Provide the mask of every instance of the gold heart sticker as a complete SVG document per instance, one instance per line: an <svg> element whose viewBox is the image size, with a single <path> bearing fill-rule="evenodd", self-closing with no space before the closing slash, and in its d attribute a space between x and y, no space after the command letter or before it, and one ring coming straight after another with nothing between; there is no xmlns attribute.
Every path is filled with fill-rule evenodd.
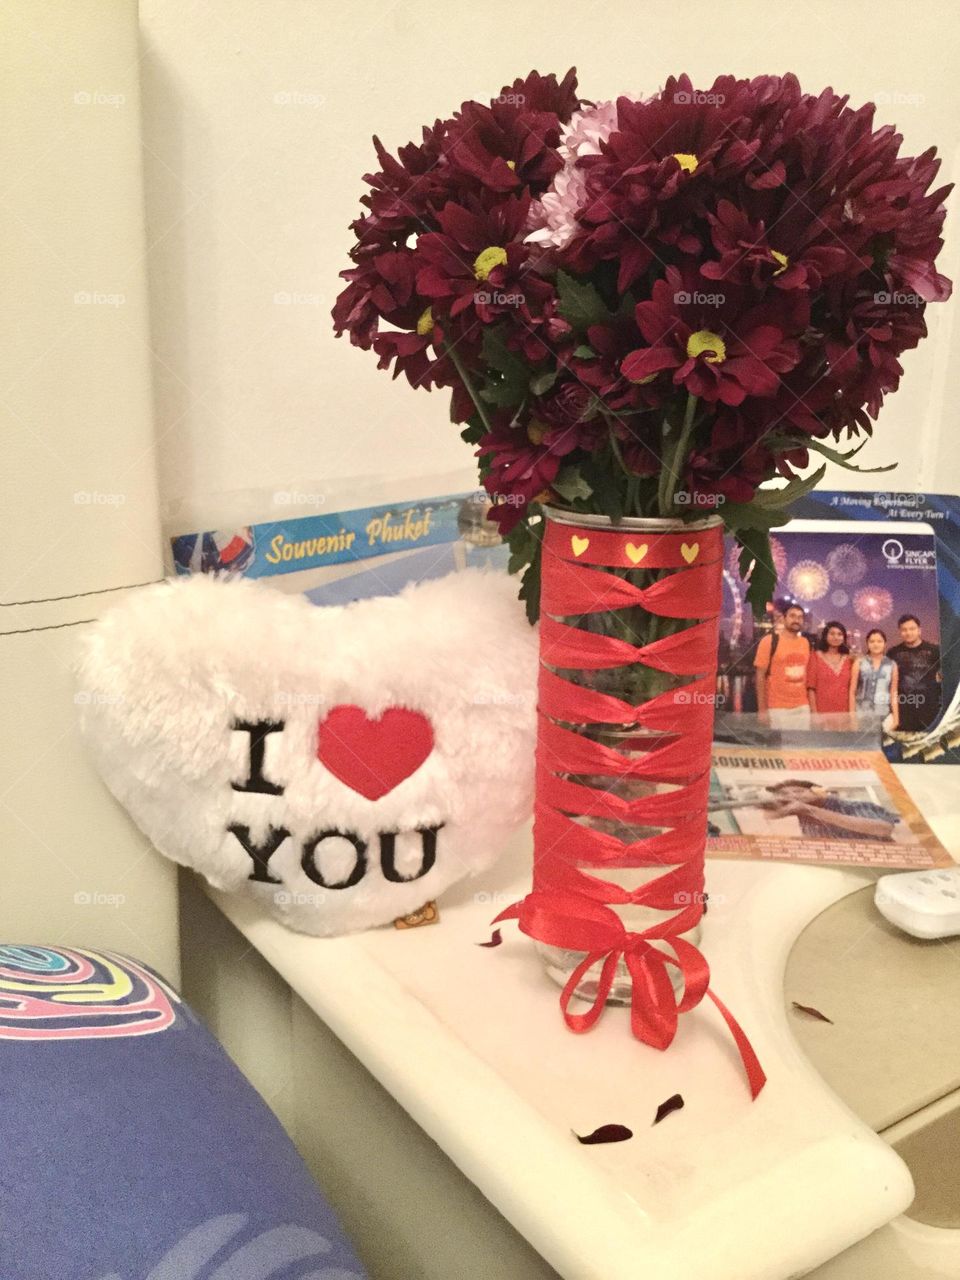
<svg viewBox="0 0 960 1280"><path fill-rule="evenodd" d="M625 545L625 551L627 556L634 565L639 564L645 557L649 549L648 544L644 543L639 545L630 542Z"/></svg>
<svg viewBox="0 0 960 1280"><path fill-rule="evenodd" d="M588 549L590 538L582 538L572 534L571 541L571 547L576 558L580 556Z"/></svg>
<svg viewBox="0 0 960 1280"><path fill-rule="evenodd" d="M682 556L688 565L692 563L696 558L699 552L699 543L688 544L683 543L680 548Z"/></svg>

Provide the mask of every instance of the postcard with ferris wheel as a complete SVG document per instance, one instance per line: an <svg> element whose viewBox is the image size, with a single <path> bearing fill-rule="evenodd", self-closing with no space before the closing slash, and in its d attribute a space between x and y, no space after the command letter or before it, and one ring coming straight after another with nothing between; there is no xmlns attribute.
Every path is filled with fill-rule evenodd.
<svg viewBox="0 0 960 1280"><path fill-rule="evenodd" d="M764 618L754 620L737 570L738 548L730 541L724 581L724 608L721 623L716 737L719 742L770 747L880 748L895 762L960 762L960 625L955 569L960 559L960 522L957 499L916 494L825 493L798 502L792 522L772 534L772 549L778 584Z"/></svg>

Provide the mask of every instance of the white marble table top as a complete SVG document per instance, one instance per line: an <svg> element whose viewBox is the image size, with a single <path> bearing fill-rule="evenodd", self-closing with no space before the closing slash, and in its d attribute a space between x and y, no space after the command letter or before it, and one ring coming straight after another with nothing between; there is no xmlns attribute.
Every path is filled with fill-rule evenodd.
<svg viewBox="0 0 960 1280"><path fill-rule="evenodd" d="M566 1030L557 1005L558 990L544 974L530 941L505 924L502 946L484 949L493 916L528 886L530 841L525 831L492 871L447 893L438 925L403 931L388 928L335 939L315 939L288 931L243 897L209 891L223 912L533 1246L568 1280L786 1280L820 1263L900 1214L913 1199L911 1176L896 1154L834 1096L801 1054L791 1034L781 989L785 961L796 935L826 906L873 879L877 873L804 866L710 861L706 870L710 904L701 945L711 964L713 988L747 1030L768 1074L767 1088L751 1103L738 1055L718 1013L708 1001L683 1018L673 1047L662 1054L631 1037L626 1009L608 1008L595 1030L580 1037ZM951 767L903 766L896 770L952 855L960 861L960 799ZM585 1146L574 1138L608 1122L627 1125L635 1136L618 1144ZM654 1126L657 1105L678 1092L686 1106Z"/></svg>

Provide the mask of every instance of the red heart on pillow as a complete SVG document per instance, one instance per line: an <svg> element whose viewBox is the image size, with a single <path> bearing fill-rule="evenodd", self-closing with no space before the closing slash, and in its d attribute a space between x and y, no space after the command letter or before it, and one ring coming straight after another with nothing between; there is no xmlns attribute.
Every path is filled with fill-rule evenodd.
<svg viewBox="0 0 960 1280"><path fill-rule="evenodd" d="M333 708L319 726L317 757L324 766L344 784L368 799L375 800L387 794L422 765L433 749L434 737L430 721L421 713L403 708L389 708L374 720L359 706L345 704Z"/></svg>

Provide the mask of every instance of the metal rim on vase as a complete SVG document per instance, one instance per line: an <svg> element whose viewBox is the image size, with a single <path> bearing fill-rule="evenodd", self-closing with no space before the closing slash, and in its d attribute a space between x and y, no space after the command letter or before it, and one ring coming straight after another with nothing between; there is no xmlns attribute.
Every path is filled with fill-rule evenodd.
<svg viewBox="0 0 960 1280"><path fill-rule="evenodd" d="M695 532L717 527L723 523L722 518L718 515L707 516L693 521L687 521L677 517L624 517L616 521L607 515L579 513L546 505L544 511L548 519L558 523L585 527L656 532L688 531Z"/></svg>

